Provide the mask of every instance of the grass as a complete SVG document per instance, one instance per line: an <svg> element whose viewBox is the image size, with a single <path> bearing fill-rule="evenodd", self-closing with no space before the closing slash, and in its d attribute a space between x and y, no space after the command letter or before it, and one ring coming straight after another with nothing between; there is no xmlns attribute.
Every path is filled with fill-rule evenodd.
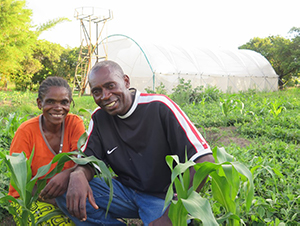
<svg viewBox="0 0 300 226"><path fill-rule="evenodd" d="M239 161L245 164L251 171L253 175L255 188L254 200L248 214L239 213L246 225L277 225L281 224L290 225L297 225L300 221L300 172L299 168L300 162L299 158L300 140L300 88L295 88L266 93L253 90L236 94L225 94L211 88L208 92L202 89L201 99L196 92L188 92L198 99L178 95L171 98L180 103L180 107L184 110L193 123L197 126L212 148L216 146L222 146ZM41 113L35 102L38 93L7 91L0 91L0 107L1 131L6 127L4 118L8 117L9 113L17 112L22 116L28 115L33 116ZM93 110L96 106L91 96L75 97L75 107L71 107L71 112L82 116L87 128L90 114L81 112L81 108ZM209 199L215 216L221 216L224 211L211 196L209 179L202 192L203 196ZM8 152L11 137L1 132L0 151ZM0 165L1 176L0 181L2 191L7 189L8 182L4 167ZM237 205L241 206L245 205L244 199L237 199ZM237 103L236 106L230 105L224 112L224 104ZM183 97L189 100L175 100ZM200 226L199 222L193 223ZM219 103L223 101L223 106ZM0 220L2 215L0 210Z"/></svg>

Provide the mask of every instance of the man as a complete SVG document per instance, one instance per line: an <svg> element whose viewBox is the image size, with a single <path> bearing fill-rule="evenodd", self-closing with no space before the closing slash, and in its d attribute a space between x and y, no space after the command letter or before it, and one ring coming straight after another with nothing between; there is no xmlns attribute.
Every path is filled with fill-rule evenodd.
<svg viewBox="0 0 300 226"><path fill-rule="evenodd" d="M141 218L145 225L172 225L168 215L168 209L163 213L164 200L167 189L170 183L170 177L171 173L165 161L166 155L178 155L182 163L185 159L185 151L189 159L197 163L206 161L214 162L210 148L197 130L180 108L166 96L153 94L144 94L134 89L130 89L130 80L118 64L112 61L102 61L94 66L89 75L89 83L94 100L99 107L93 113L88 132L89 136L84 148L84 153L88 156L92 155L104 161L111 166L117 176L113 181L114 196L107 217L105 213L109 197L109 189L103 180L94 177L95 171L89 166L79 166L70 175L68 190L65 196L57 198L58 206L78 225L114 225L123 224L117 218ZM195 170L191 169L191 177Z"/></svg>

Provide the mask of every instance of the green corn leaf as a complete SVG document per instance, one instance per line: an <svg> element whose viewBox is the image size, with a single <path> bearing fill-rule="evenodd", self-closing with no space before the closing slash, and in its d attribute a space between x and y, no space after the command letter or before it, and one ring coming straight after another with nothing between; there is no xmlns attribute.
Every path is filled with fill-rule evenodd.
<svg viewBox="0 0 300 226"><path fill-rule="evenodd" d="M227 212L230 212L235 213L236 211L236 207L235 202L231 199L230 195L231 193L230 189L231 189L230 185L227 180L224 176L220 176L215 172L213 172L210 174L212 178L212 192L214 199L215 199L224 206Z"/></svg>
<svg viewBox="0 0 300 226"><path fill-rule="evenodd" d="M221 217L217 219L218 224L222 224L229 219L233 219L236 220L241 221L241 220L238 215L234 214L230 212L228 212L222 216Z"/></svg>
<svg viewBox="0 0 300 226"><path fill-rule="evenodd" d="M58 162L59 160L58 168L52 170L49 175L47 175L46 179L51 177L55 175L58 171L62 169L64 163L67 161L72 160L68 157L66 156L76 155L79 153L77 152L71 152L67 153L62 153L55 155L53 159L50 163L39 168L36 175L30 180L33 181L37 179L46 175L49 171L52 164Z"/></svg>
<svg viewBox="0 0 300 226"><path fill-rule="evenodd" d="M170 206L168 215L171 221L173 226L182 226L187 225L187 217L188 213L186 209L184 207L181 200L179 200L175 203L171 203L173 204Z"/></svg>
<svg viewBox="0 0 300 226"><path fill-rule="evenodd" d="M31 181L30 180L32 177L31 165L34 154L34 146L31 152L31 154L26 164L27 164L27 181Z"/></svg>
<svg viewBox="0 0 300 226"><path fill-rule="evenodd" d="M187 190L184 189L183 185L178 178L175 178L174 183L178 199L185 198L187 198Z"/></svg>
<svg viewBox="0 0 300 226"><path fill-rule="evenodd" d="M101 175L106 181L106 178L111 178L111 172L104 162L98 159L94 156L92 156L81 158L77 158L73 156L72 156L69 158L77 164L81 165L92 164L97 165L100 170L101 170ZM80 155L85 155L82 153L80 153Z"/></svg>
<svg viewBox="0 0 300 226"><path fill-rule="evenodd" d="M197 192L193 191L189 196L187 199L181 199L182 202L185 208L190 215L194 218L200 219L202 222L204 226L209 226L218 225L218 224L212 212L211 207L208 200L201 197Z"/></svg>
<svg viewBox="0 0 300 226"><path fill-rule="evenodd" d="M89 109L81 108L77 111L80 113L89 113L91 116L93 112L93 110Z"/></svg>
<svg viewBox="0 0 300 226"><path fill-rule="evenodd" d="M205 162L201 163L197 163L194 167L196 171L196 172L193 179L193 189L196 190L199 186L202 181L212 172L215 171L221 167L221 166L222 165L209 162Z"/></svg>
<svg viewBox="0 0 300 226"><path fill-rule="evenodd" d="M21 153L21 154L9 156L6 156L7 161L6 162L11 172L11 177L13 180L12 186L14 187L19 194L22 199L25 200L26 198L26 191L27 167L26 162L27 160L24 153Z"/></svg>
<svg viewBox="0 0 300 226"><path fill-rule="evenodd" d="M178 163L180 164L176 165L172 172L171 179L171 181L175 181L173 180L179 175L183 173L192 166L196 165L195 164L195 163L191 161L188 161L184 163Z"/></svg>
<svg viewBox="0 0 300 226"><path fill-rule="evenodd" d="M37 200L39 195L42 190L46 185L47 181L46 179L41 179L43 180L37 180L37 188L36 192L35 192L33 197L32 198L32 202Z"/></svg>
<svg viewBox="0 0 300 226"><path fill-rule="evenodd" d="M177 155L169 155L167 156L166 157L166 162L170 169L173 170L173 165L174 159L177 164L179 163L179 159Z"/></svg>
<svg viewBox="0 0 300 226"><path fill-rule="evenodd" d="M220 147L216 147L211 151L213 151L213 155L215 159L215 160L217 163L230 162L234 161L234 157L226 152L224 148L223 147L219 148Z"/></svg>
<svg viewBox="0 0 300 226"><path fill-rule="evenodd" d="M87 139L88 135L86 132L84 132L79 139L77 143L77 150L80 151L81 151L81 148L85 143Z"/></svg>
<svg viewBox="0 0 300 226"><path fill-rule="evenodd" d="M183 179L184 189L187 190L189 189L190 185L190 180L191 182L190 177L190 170L186 170L183 175Z"/></svg>
<svg viewBox="0 0 300 226"><path fill-rule="evenodd" d="M246 188L246 210L249 211L251 206L252 201L254 196L254 185L251 171L244 165L242 163L238 162L232 162L232 164L234 167L240 174L245 176L248 180Z"/></svg>
<svg viewBox="0 0 300 226"><path fill-rule="evenodd" d="M224 172L224 173L226 176L227 180L231 187L231 192L230 196L232 200L234 200L238 192L240 186L240 182L239 175L236 169L230 164L225 164L221 166L223 167L222 168Z"/></svg>
<svg viewBox="0 0 300 226"><path fill-rule="evenodd" d="M12 196L9 196L5 194L1 193L0 192L0 197L1 203L3 201L4 202L11 201L17 203L18 203L18 199L16 199Z"/></svg>
<svg viewBox="0 0 300 226"><path fill-rule="evenodd" d="M164 210L168 207L174 196L173 185L173 183L171 183L168 188L165 198L164 206L163 210Z"/></svg>
<svg viewBox="0 0 300 226"><path fill-rule="evenodd" d="M184 163L180 163L177 155L168 155L170 156L166 156L166 160L167 164L171 170L172 171L171 178L171 183L169 186L165 199L164 209L168 206L174 195L173 186L174 181L177 177L183 173L189 168L194 165L195 165L195 163L191 161L188 161ZM173 166L174 160L177 164L173 170ZM188 180L186 179L187 175L185 175L184 180ZM185 183L184 181L182 182Z"/></svg>

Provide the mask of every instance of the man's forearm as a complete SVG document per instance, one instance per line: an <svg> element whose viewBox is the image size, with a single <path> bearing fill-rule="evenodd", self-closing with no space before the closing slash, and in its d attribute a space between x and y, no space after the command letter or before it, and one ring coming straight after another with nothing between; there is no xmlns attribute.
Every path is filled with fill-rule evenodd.
<svg viewBox="0 0 300 226"><path fill-rule="evenodd" d="M215 162L214 157L210 154L208 155L206 155L201 157L196 160L195 159L195 163L210 162L214 163ZM193 179L196 172L193 166L192 168L191 166L190 171L190 187L193 186ZM200 191L204 185L207 179L207 177L205 177L196 190L197 192L201 192Z"/></svg>
<svg viewBox="0 0 300 226"><path fill-rule="evenodd" d="M92 180L95 174L95 171L93 167L88 164L86 165L79 165L74 169L72 173L76 173L80 172L84 173L84 174L88 181Z"/></svg>

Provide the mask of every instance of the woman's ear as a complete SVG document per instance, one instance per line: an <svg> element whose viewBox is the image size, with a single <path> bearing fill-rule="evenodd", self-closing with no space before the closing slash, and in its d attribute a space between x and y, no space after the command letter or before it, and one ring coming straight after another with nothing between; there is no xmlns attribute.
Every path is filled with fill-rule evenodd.
<svg viewBox="0 0 300 226"><path fill-rule="evenodd" d="M40 110L42 109L42 100L40 98L37 98L36 102L37 100L37 105Z"/></svg>

